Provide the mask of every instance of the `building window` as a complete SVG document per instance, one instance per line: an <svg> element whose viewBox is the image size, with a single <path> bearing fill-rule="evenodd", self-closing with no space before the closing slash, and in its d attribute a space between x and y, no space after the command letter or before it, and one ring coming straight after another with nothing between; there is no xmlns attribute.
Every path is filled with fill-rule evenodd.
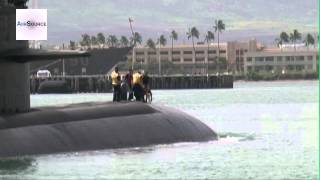
<svg viewBox="0 0 320 180"><path fill-rule="evenodd" d="M273 62L274 61L274 57L266 57L266 61L269 62Z"/></svg>
<svg viewBox="0 0 320 180"><path fill-rule="evenodd" d="M247 70L250 71L252 71L252 66L247 66Z"/></svg>
<svg viewBox="0 0 320 180"><path fill-rule="evenodd" d="M246 48L244 51L245 53L249 51L247 50Z"/></svg>
<svg viewBox="0 0 320 180"><path fill-rule="evenodd" d="M312 65L308 65L308 69L310 70L314 68L313 67Z"/></svg>
<svg viewBox="0 0 320 180"><path fill-rule="evenodd" d="M277 61L280 62L282 61L282 56L277 56Z"/></svg>
<svg viewBox="0 0 320 180"><path fill-rule="evenodd" d="M240 62L239 61L239 57L236 57L236 63Z"/></svg>
<svg viewBox="0 0 320 180"><path fill-rule="evenodd" d="M137 57L136 62L141 63L145 62L144 61L144 59L138 58Z"/></svg>
<svg viewBox="0 0 320 180"><path fill-rule="evenodd" d="M225 54L226 52L226 50L220 50L220 52L219 50L220 54Z"/></svg>
<svg viewBox="0 0 320 180"><path fill-rule="evenodd" d="M172 62L180 62L180 58L174 58L173 57Z"/></svg>
<svg viewBox="0 0 320 180"><path fill-rule="evenodd" d="M180 51L173 51L172 54L175 55L180 55Z"/></svg>
<svg viewBox="0 0 320 180"><path fill-rule="evenodd" d="M244 62L244 58L242 57L240 57L240 62L243 63Z"/></svg>
<svg viewBox="0 0 320 180"><path fill-rule="evenodd" d="M304 61L304 56L298 56L297 59L297 61Z"/></svg>
<svg viewBox="0 0 320 180"><path fill-rule="evenodd" d="M313 56L308 56L308 60L311 61L313 60Z"/></svg>
<svg viewBox="0 0 320 180"><path fill-rule="evenodd" d="M209 50L208 53L211 54L216 54L216 50Z"/></svg>
<svg viewBox="0 0 320 180"><path fill-rule="evenodd" d="M256 57L255 60L257 62L263 62L264 61L264 57Z"/></svg>
<svg viewBox="0 0 320 180"><path fill-rule="evenodd" d="M204 51L196 51L196 54L204 54Z"/></svg>
<svg viewBox="0 0 320 180"><path fill-rule="evenodd" d="M144 55L144 52L136 52L136 55Z"/></svg>
<svg viewBox="0 0 320 180"><path fill-rule="evenodd" d="M198 62L202 62L206 59L202 58L196 58L196 61Z"/></svg>
<svg viewBox="0 0 320 180"><path fill-rule="evenodd" d="M286 61L290 61L291 57L289 56L287 56L285 57Z"/></svg>
<svg viewBox="0 0 320 180"><path fill-rule="evenodd" d="M263 66L255 66L254 70L258 72L263 70L264 69Z"/></svg>
<svg viewBox="0 0 320 180"><path fill-rule="evenodd" d="M215 58L208 58L208 61L212 61L211 62L215 61Z"/></svg>
<svg viewBox="0 0 320 180"><path fill-rule="evenodd" d="M301 71L304 70L304 65L297 65L296 68L297 71Z"/></svg>
<svg viewBox="0 0 320 180"><path fill-rule="evenodd" d="M252 57L247 57L247 62L252 62Z"/></svg>
<svg viewBox="0 0 320 180"><path fill-rule="evenodd" d="M294 61L295 57L293 56L290 57L291 61Z"/></svg>
<svg viewBox="0 0 320 180"><path fill-rule="evenodd" d="M192 54L192 51L184 51L184 54Z"/></svg>
<svg viewBox="0 0 320 180"><path fill-rule="evenodd" d="M161 51L160 54L163 55L168 55L168 51Z"/></svg>
<svg viewBox="0 0 320 180"><path fill-rule="evenodd" d="M185 57L184 62L192 62L192 59L190 58L186 58Z"/></svg>
<svg viewBox="0 0 320 180"><path fill-rule="evenodd" d="M150 51L152 52L148 52L148 55L156 55L156 52L154 51Z"/></svg>
<svg viewBox="0 0 320 180"><path fill-rule="evenodd" d="M240 55L243 55L244 53L243 49L240 50Z"/></svg>
<svg viewBox="0 0 320 180"><path fill-rule="evenodd" d="M272 71L273 70L273 66L268 65L265 67L266 71Z"/></svg>
<svg viewBox="0 0 320 180"><path fill-rule="evenodd" d="M236 55L239 55L239 50L237 49L236 51Z"/></svg>
<svg viewBox="0 0 320 180"><path fill-rule="evenodd" d="M290 71L294 70L294 66L293 65L289 65L285 67L287 68L286 69Z"/></svg>

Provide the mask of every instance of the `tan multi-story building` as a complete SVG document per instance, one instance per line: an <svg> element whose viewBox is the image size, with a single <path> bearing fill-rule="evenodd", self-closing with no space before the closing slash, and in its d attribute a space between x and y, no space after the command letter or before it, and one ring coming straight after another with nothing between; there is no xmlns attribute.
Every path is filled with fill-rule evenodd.
<svg viewBox="0 0 320 180"><path fill-rule="evenodd" d="M236 75L246 75L249 71L282 72L295 72L297 73L304 72L308 73L313 72L317 72L317 50L313 49L307 50L308 49L295 51L292 49L286 49L282 50L278 48L270 49L263 46L254 39L246 42L231 41L226 43L219 43L220 55L220 59L225 59L227 63L227 67L219 70L223 70L219 72L227 71L232 72ZM212 67L210 73L215 72L218 60L218 43L214 43L209 45L205 44L199 44L195 45L195 52L192 45L174 45L172 50L172 46L166 46L159 48L153 49L145 47L136 47L128 56L128 58L131 62L133 54L133 62L140 64L158 63L160 57L161 63L166 61L170 62L178 67L192 66L193 68L191 73L207 73L208 66Z"/></svg>
<svg viewBox="0 0 320 180"><path fill-rule="evenodd" d="M318 49L302 50L298 50L288 49L284 50L278 49L264 49L254 52L249 52L245 53L244 58L245 59L244 64L244 74L248 73L249 71L271 73L279 73L283 74L288 73L304 74L309 73L316 73L318 70Z"/></svg>

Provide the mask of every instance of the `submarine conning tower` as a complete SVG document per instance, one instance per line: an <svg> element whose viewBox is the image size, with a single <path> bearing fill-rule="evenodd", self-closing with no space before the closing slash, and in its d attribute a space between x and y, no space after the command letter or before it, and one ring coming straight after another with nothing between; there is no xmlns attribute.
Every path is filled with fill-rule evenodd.
<svg viewBox="0 0 320 180"><path fill-rule="evenodd" d="M28 112L30 109L30 92L29 69L29 61L56 60L62 58L66 58L85 57L89 56L89 53L76 51L52 51L29 49L28 46L28 41L16 40L16 9L27 9L26 4L27 0L0 0L0 114Z"/></svg>
<svg viewBox="0 0 320 180"><path fill-rule="evenodd" d="M29 73L29 63L18 63L13 61L9 61L0 56L0 112L5 113L24 112L29 111L30 107L30 96ZM25 8L24 6L16 7L14 3L9 3L8 0L0 0L0 55L11 50L20 49L28 49L28 41L16 41L16 8Z"/></svg>

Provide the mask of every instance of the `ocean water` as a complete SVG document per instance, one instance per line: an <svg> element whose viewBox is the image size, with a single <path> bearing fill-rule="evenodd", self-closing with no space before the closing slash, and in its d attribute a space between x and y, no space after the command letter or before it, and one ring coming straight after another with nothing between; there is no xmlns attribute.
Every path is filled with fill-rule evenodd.
<svg viewBox="0 0 320 180"><path fill-rule="evenodd" d="M81 179L85 180L94 179L225 179L318 179L319 149L318 96L318 81L278 81L276 82L236 82L233 89L195 90L153 90L154 104L163 105L179 109L196 117L216 131L220 137L218 141L214 141L202 143L186 143L166 144L154 146L83 152L66 153L51 155L31 156L0 160L0 179ZM99 101L111 101L112 94L73 94L71 95L31 95L31 101L32 107L55 105L59 106L72 103Z"/></svg>

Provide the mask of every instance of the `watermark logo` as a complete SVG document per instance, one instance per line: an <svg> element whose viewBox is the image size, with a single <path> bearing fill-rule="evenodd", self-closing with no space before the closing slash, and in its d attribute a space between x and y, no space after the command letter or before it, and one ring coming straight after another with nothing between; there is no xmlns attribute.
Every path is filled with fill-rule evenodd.
<svg viewBox="0 0 320 180"><path fill-rule="evenodd" d="M16 40L47 40L47 10L45 9L16 9Z"/></svg>

